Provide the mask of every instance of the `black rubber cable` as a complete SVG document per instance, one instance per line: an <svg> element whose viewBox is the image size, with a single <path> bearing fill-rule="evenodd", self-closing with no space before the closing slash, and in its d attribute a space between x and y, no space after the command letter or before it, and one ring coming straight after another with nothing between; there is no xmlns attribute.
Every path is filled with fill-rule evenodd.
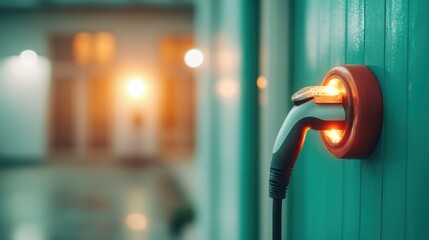
<svg viewBox="0 0 429 240"><path fill-rule="evenodd" d="M281 240L282 220L282 199L277 199L273 198L273 210L272 215L273 219L272 226L272 240Z"/></svg>

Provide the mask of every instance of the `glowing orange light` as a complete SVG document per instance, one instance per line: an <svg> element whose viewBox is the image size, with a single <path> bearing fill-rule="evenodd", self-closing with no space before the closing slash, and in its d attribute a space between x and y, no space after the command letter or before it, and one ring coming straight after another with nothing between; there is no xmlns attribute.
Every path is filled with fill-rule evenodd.
<svg viewBox="0 0 429 240"><path fill-rule="evenodd" d="M325 88L325 93L329 95L338 95L340 92L337 88L328 86L329 87Z"/></svg>
<svg viewBox="0 0 429 240"><path fill-rule="evenodd" d="M259 89L265 89L267 86L267 79L263 76L259 76L257 80L257 85Z"/></svg>
<svg viewBox="0 0 429 240"><path fill-rule="evenodd" d="M333 78L328 80L326 84L323 86L327 86L327 88L325 88L325 92L328 94L344 96L346 95L346 91L345 87L343 83L340 79L336 78ZM332 129L330 130L323 131L323 135L324 135L326 140L331 143L333 144L337 144L340 142L344 135L345 131L343 130Z"/></svg>
<svg viewBox="0 0 429 240"><path fill-rule="evenodd" d="M116 42L115 36L111 33L107 32L99 32L92 34L85 32L80 32L75 35L73 39L73 56L76 63L82 65L86 65L91 62L99 64L106 64L110 62L114 59L115 52Z"/></svg>
<svg viewBox="0 0 429 240"><path fill-rule="evenodd" d="M147 228L147 219L143 214L137 213L132 213L127 216L125 220L126 224L130 229L137 230L143 230Z"/></svg>
<svg viewBox="0 0 429 240"><path fill-rule="evenodd" d="M147 89L147 87L145 83L141 78L136 77L128 81L127 88L128 94L133 97L137 98L142 96L146 93Z"/></svg>
<svg viewBox="0 0 429 240"><path fill-rule="evenodd" d="M332 78L327 82L326 86L331 87L330 89L332 89L332 93L338 94L339 93L343 95L347 94L346 93L346 90L344 85L342 81L340 79L336 78Z"/></svg>
<svg viewBox="0 0 429 240"><path fill-rule="evenodd" d="M314 87L315 91L314 96L314 102L319 103L341 103L343 100L343 96L347 95L346 94L345 86L341 80L337 78L331 78L333 79L329 79L327 83L322 86L320 86Z"/></svg>
<svg viewBox="0 0 429 240"><path fill-rule="evenodd" d="M344 134L344 131L342 130L331 129L333 130L329 130L323 131L324 135L328 141L329 141L334 144L336 144L340 142Z"/></svg>
<svg viewBox="0 0 429 240"><path fill-rule="evenodd" d="M91 34L85 32L81 32L76 34L73 39L73 55L74 59L77 64L85 65L89 63L91 58L91 44L92 38Z"/></svg>
<svg viewBox="0 0 429 240"><path fill-rule="evenodd" d="M221 97L225 98L229 98L233 97L237 94L238 90L238 86L236 82L232 79L222 79L217 82L216 87L217 92Z"/></svg>
<svg viewBox="0 0 429 240"><path fill-rule="evenodd" d="M99 32L94 35L93 39L94 43L94 58L95 62L101 64L105 64L110 62L114 59L115 51L116 40L113 34L108 32Z"/></svg>

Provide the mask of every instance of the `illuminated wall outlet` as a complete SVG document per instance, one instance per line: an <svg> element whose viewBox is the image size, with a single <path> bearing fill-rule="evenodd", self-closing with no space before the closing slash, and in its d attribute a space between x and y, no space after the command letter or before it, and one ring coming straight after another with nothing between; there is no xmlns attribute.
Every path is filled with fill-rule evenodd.
<svg viewBox="0 0 429 240"><path fill-rule="evenodd" d="M335 129L320 131L320 135L325 146L332 155L338 158L344 158L359 159L368 157L376 146L381 132L383 114L382 97L380 88L377 79L368 67L361 65L344 65L340 66L336 66L327 73L322 82L323 86L330 86L335 88L342 93L343 100L343 104L346 114L346 122L344 130Z"/></svg>

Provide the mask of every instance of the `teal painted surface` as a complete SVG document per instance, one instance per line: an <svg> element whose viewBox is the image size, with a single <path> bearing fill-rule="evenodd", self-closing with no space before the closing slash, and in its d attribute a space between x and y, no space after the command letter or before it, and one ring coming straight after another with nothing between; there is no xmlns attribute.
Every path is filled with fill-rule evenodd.
<svg viewBox="0 0 429 240"><path fill-rule="evenodd" d="M407 135L406 192L407 196L406 201L406 235L407 239L429 239L429 233L428 222L429 216L429 208L427 207L429 196L428 177L429 161L427 136L429 136L429 113L427 103L427 91L429 84L429 72L427 72L429 48L429 34L427 26L429 19L426 9L429 9L429 2L425 1L409 1L409 15L408 22L409 26L408 45L408 53L407 114Z"/></svg>
<svg viewBox="0 0 429 240"><path fill-rule="evenodd" d="M343 198L342 202L343 216L342 220L343 228L342 239L347 239L356 240L360 239L360 194L361 184L360 180L361 174L361 161L356 160L352 161L343 161ZM346 45L345 59L347 64L359 64L363 62L364 56L364 51L363 47L364 41L364 35L361 33L364 32L364 12L363 8L364 4L364 0L352 0L347 3L346 39L345 37Z"/></svg>
<svg viewBox="0 0 429 240"><path fill-rule="evenodd" d="M242 60L241 95L241 111L240 115L241 123L240 133L241 137L240 146L240 183L239 212L240 222L239 239L248 240L255 240L259 238L259 221L259 207L258 203L259 189L258 159L259 155L259 148L250 146L258 146L259 142L259 134L258 89L255 83L259 73L259 5L259 0L241 0L241 9L246 10L241 13L242 23L242 28L241 49L243 61Z"/></svg>
<svg viewBox="0 0 429 240"><path fill-rule="evenodd" d="M288 223L285 227L288 239L429 239L429 209L427 205L429 201L429 158L427 138L429 134L429 111L427 95L429 74L427 70L429 62L429 29L427 25L429 17L425 12L429 9L429 3L425 1L409 0L377 1L351 0L347 1L333 0L327 1L308 0L295 2L291 10L294 17L292 36L293 41L292 74L293 91L308 85L318 84L329 69L338 64L364 64L370 67L377 77L383 92L384 110L384 123L381 138L373 154L367 159L361 161L335 159L326 152L316 132L309 132L302 152L296 164L287 198L288 204Z"/></svg>
<svg viewBox="0 0 429 240"><path fill-rule="evenodd" d="M220 159L220 138L219 134L220 128L219 117L220 108L216 93L212 90L215 88L216 78L215 72L216 66L211 62L205 66L204 73L198 72L198 95L197 138L196 167L199 181L198 186L198 191L203 194L198 194L197 209L199 214L197 223L198 227L197 238L204 238L208 240L220 239L219 235L221 227L219 223L220 219L219 208L219 201L221 194L221 187L219 183L219 177L221 170ZM196 5L196 18L195 25L198 41L199 48L205 50L204 55L212 51L216 51L216 45L210 35L219 30L219 19L217 15L219 7L219 1L205 1L199 1Z"/></svg>
<svg viewBox="0 0 429 240"><path fill-rule="evenodd" d="M198 120L199 124L198 147L198 170L200 178L198 192L199 199L197 209L197 226L198 232L197 239L259 239L259 201L258 154L259 130L258 109L256 80L259 72L259 27L259 0L203 0L197 2L197 22L199 46L205 53L205 62L198 71L199 75L198 87L199 103ZM219 84L223 81L227 81L237 86L237 91L230 96L226 96L219 91Z"/></svg>

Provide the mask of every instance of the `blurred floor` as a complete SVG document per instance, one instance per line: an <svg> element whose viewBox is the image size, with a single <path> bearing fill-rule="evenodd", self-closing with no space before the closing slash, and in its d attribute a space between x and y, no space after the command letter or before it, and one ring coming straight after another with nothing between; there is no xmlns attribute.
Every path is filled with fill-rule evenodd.
<svg viewBox="0 0 429 240"><path fill-rule="evenodd" d="M172 166L120 167L112 165L75 165L56 164L39 166L8 168L0 169L0 235L0 239L33 240L56 239L167 239L192 239L192 229L193 209L189 199L183 196L189 196L189 186L193 173L191 165L187 166Z"/></svg>

